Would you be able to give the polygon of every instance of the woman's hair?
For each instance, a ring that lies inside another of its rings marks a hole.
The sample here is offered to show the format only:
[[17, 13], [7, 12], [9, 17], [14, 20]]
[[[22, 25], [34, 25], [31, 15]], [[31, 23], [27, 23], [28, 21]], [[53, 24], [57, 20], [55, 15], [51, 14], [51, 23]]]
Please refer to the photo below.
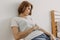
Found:
[[31, 6], [31, 9], [29, 15], [31, 15], [31, 10], [32, 12], [33, 5], [27, 1], [24, 1], [19, 5], [18, 10], [18, 15], [19, 15], [25, 11], [27, 7]]

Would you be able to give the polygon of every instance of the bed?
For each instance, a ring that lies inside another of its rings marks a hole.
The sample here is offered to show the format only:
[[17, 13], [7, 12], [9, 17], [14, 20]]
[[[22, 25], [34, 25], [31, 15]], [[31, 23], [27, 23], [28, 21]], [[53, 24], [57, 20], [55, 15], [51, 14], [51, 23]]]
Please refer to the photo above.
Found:
[[55, 10], [52, 10], [50, 11], [51, 15], [51, 22], [52, 34], [57, 38], [59, 38], [59, 40], [60, 40], [60, 16], [60, 12]]

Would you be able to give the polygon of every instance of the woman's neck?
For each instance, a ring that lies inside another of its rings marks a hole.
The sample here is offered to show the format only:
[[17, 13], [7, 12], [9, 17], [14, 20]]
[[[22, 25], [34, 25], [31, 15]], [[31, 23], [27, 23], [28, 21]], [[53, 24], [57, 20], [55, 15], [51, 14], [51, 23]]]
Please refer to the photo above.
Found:
[[19, 17], [27, 18], [26, 17], [26, 16], [22, 14], [20, 14]]

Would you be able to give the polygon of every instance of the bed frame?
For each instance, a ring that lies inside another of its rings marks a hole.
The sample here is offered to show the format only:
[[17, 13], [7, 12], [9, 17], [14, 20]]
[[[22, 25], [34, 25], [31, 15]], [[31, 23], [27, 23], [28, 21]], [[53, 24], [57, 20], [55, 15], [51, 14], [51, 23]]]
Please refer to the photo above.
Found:
[[[57, 29], [58, 31], [57, 26], [58, 28], [57, 24], [58, 20], [59, 19], [60, 19], [59, 17], [58, 19], [57, 17], [58, 15], [60, 17], [60, 14], [57, 14], [60, 13], [59, 11], [52, 10], [51, 12], [50, 10], [51, 16], [51, 23], [52, 33], [56, 38], [57, 36]], [[54, 13], [57, 12], [58, 12], [58, 13]]]
[[51, 13], [51, 23], [52, 29], [52, 33], [56, 38], [57, 36], [57, 26], [55, 20], [54, 10], [53, 10], [49, 13]]

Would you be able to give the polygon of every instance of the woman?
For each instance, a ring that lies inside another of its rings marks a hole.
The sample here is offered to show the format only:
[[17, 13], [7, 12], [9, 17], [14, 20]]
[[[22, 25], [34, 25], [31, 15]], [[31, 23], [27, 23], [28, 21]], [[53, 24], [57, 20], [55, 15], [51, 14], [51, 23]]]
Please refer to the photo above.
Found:
[[14, 36], [16, 40], [22, 39], [29, 40], [50, 40], [50, 35], [53, 39], [55, 37], [51, 36], [53, 35], [49, 33], [44, 30], [37, 25], [31, 17], [32, 8], [33, 8], [32, 4], [27, 1], [24, 1], [19, 5], [18, 10], [18, 17], [14, 17], [11, 21], [11, 28], [13, 32]]

